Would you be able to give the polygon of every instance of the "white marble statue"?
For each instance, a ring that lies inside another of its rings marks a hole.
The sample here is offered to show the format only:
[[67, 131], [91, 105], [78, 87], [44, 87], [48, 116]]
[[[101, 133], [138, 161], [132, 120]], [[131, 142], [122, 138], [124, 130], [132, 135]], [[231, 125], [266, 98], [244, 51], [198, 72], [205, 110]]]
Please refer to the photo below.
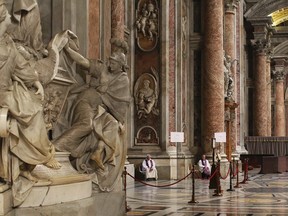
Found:
[[[124, 132], [124, 126], [126, 119], [126, 115], [130, 102], [129, 80], [126, 71], [127, 68], [125, 52], [119, 51], [113, 52], [106, 63], [96, 60], [88, 60], [82, 56], [68, 43], [65, 47], [65, 49], [72, 59], [78, 64], [89, 71], [87, 75], [97, 79], [97, 84], [90, 83], [90, 78], [87, 83], [71, 91], [71, 96], [76, 95], [73, 99], [72, 106], [67, 111], [69, 116], [67, 129], [53, 141], [58, 151], [67, 151], [71, 153], [72, 159], [72, 163], [79, 172], [86, 173], [96, 173], [96, 180], [93, 182], [97, 183], [102, 190], [111, 190], [112, 187], [123, 166], [125, 159], [123, 152], [125, 151]], [[121, 49], [126, 49], [123, 42], [119, 41]]]
[[147, 79], [143, 81], [143, 87], [138, 91], [136, 100], [137, 104], [137, 108], [138, 112], [137, 112], [139, 119], [143, 117], [141, 116], [147, 117], [147, 116], [152, 110], [153, 109], [157, 99], [157, 96], [154, 91], [150, 86], [150, 81]]
[[227, 100], [234, 100], [233, 96], [234, 94], [234, 83], [233, 76], [231, 70], [231, 68], [233, 65], [237, 60], [238, 59], [232, 59], [231, 56], [227, 55], [224, 51], [224, 98]]
[[36, 165], [41, 164], [54, 169], [59, 169], [61, 165], [54, 157], [55, 151], [54, 147], [48, 138], [43, 115], [43, 108], [42, 104], [44, 97], [44, 90], [39, 80], [38, 74], [34, 67], [27, 61], [19, 51], [11, 36], [7, 34], [7, 30], [11, 23], [11, 17], [7, 10], [3, 1], [0, 1], [0, 73], [2, 73], [0, 87], [0, 108], [8, 109], [8, 114], [10, 121], [7, 137], [1, 138], [0, 159], [0, 177], [7, 183], [12, 185], [12, 189], [14, 201], [14, 206], [21, 204], [29, 192], [29, 190], [37, 180], [37, 179], [30, 174]]
[[[51, 169], [61, 169], [61, 165], [55, 158], [55, 149], [59, 151], [67, 151], [71, 153], [71, 164], [81, 173], [93, 174], [93, 182], [97, 184], [102, 191], [111, 191], [118, 182], [123, 170], [126, 157], [125, 127], [126, 115], [130, 102], [129, 80], [126, 71], [128, 67], [126, 63], [127, 44], [119, 40], [111, 40], [118, 49], [114, 51], [105, 63], [98, 60], [88, 60], [79, 54], [78, 38], [74, 33], [68, 30], [56, 34], [47, 46], [43, 45], [39, 10], [37, 0], [14, 0], [12, 11], [14, 21], [11, 26], [11, 17], [5, 5], [4, 0], [0, 0], [0, 70], [2, 74], [0, 88], [0, 183], [11, 185], [14, 206], [20, 206], [29, 194], [33, 186], [42, 181], [33, 174], [37, 165], [43, 165]], [[66, 80], [68, 79], [77, 86], [65, 95], [60, 86], [54, 89], [55, 85], [51, 82], [56, 78]], [[73, 63], [74, 61], [84, 69], [92, 79], [87, 79], [85, 83], [76, 71]], [[47, 135], [48, 129], [52, 130], [55, 140], [51, 141]], [[65, 120], [63, 125], [60, 119]], [[91, 80], [96, 80], [96, 85]], [[63, 108], [65, 103], [67, 109]], [[61, 126], [57, 127], [56, 123]]]

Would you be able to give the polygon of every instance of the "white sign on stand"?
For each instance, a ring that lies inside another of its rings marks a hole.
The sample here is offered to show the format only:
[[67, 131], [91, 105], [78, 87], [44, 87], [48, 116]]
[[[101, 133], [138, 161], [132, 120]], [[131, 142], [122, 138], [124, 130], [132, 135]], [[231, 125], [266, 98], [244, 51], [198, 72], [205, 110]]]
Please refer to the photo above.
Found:
[[173, 142], [184, 142], [184, 132], [170, 132], [170, 141]]
[[216, 140], [216, 142], [226, 142], [226, 132], [216, 132], [218, 133], [214, 133], [214, 137]]

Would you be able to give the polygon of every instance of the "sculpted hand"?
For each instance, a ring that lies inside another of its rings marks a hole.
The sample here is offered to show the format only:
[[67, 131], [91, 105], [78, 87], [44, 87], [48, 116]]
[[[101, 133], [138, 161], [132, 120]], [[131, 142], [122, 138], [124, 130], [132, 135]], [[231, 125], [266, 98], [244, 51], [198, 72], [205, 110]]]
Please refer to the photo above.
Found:
[[34, 94], [39, 95], [41, 96], [41, 101], [45, 100], [44, 99], [44, 89], [42, 85], [39, 81], [36, 81], [34, 84], [34, 85], [37, 89], [36, 93]]

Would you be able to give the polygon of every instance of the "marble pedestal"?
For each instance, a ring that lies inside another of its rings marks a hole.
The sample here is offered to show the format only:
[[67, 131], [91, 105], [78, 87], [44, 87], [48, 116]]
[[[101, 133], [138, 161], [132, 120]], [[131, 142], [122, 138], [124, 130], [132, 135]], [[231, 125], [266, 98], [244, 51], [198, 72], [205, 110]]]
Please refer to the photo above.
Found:
[[[135, 177], [135, 169], [134, 164], [125, 164], [126, 169], [127, 173], [128, 173], [134, 177]], [[134, 179], [131, 177], [127, 175], [127, 180], [126, 178], [127, 184], [134, 184]]]
[[93, 192], [91, 197], [75, 201], [46, 206], [33, 207], [19, 208], [14, 209], [4, 216], [93, 216], [121, 216], [125, 215], [125, 195], [123, 191], [120, 192], [100, 193], [95, 193]]
[[[69, 202], [79, 200], [86, 198], [91, 197], [92, 193], [92, 185], [91, 176], [84, 174], [79, 174], [71, 165], [69, 159], [69, 153], [65, 152], [56, 152], [56, 159], [61, 163], [62, 167], [57, 170], [50, 169], [42, 165], [36, 166], [32, 173], [36, 177], [40, 180], [33, 186], [31, 191], [28, 196], [25, 200], [18, 208], [27, 207], [32, 207], [53, 205], [61, 203]], [[10, 188], [6, 184], [0, 188], [4, 188], [0, 192], [0, 215], [4, 215], [12, 209], [12, 193]]]
[[8, 212], [12, 210], [12, 193], [8, 185], [3, 185], [5, 184], [1, 185], [0, 186], [0, 215], [4, 215]]

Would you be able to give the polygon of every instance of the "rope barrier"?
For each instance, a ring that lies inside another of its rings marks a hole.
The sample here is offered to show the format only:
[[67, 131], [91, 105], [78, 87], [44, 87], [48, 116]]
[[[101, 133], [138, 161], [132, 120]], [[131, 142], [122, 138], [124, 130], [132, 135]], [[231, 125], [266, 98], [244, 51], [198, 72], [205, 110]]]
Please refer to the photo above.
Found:
[[235, 177], [238, 173], [239, 171], [238, 166], [238, 162], [237, 160], [236, 170], [235, 168], [236, 172], [233, 172], [233, 177]]
[[127, 171], [128, 176], [129, 176], [135, 180], [136, 181], [148, 186], [155, 187], [159, 187], [159, 188], [163, 187], [167, 187], [172, 186], [182, 181], [188, 177], [188, 176], [192, 174], [193, 171], [191, 171], [191, 172], [181, 179], [176, 181], [176, 182], [170, 184], [162, 185], [155, 185], [149, 184], [141, 180], [134, 177], [129, 173]]
[[217, 167], [214, 172], [208, 179], [209, 180], [211, 180], [216, 174], [219, 168], [220, 167]]
[[[162, 185], [157, 185], [149, 184], [137, 178], [136, 178], [129, 173], [127, 171], [125, 166], [125, 171], [123, 171], [124, 179], [125, 202], [126, 208], [126, 212], [130, 211], [132, 209], [131, 208], [127, 206], [127, 197], [126, 193], [127, 189], [126, 187], [127, 181], [127, 175], [129, 176], [136, 181], [141, 183], [144, 185], [157, 188], [166, 187], [172, 186], [184, 180], [189, 176], [192, 174], [192, 199], [189, 203], [197, 203], [195, 200], [195, 173], [195, 169], [193, 164], [193, 168], [190, 173], [189, 173], [184, 177], [177, 181], [173, 183]], [[222, 196], [222, 192], [220, 182], [220, 178], [222, 179], [226, 179], [230, 173], [230, 192], [232, 188], [231, 187], [232, 184], [231, 179], [232, 181], [232, 175], [235, 175], [232, 169], [232, 165], [230, 161], [230, 166], [228, 170], [227, 174], [224, 178], [221, 176], [220, 169], [220, 162], [218, 162], [218, 164], [215, 170], [212, 174], [207, 180], [211, 180], [216, 174], [217, 181], [217, 185], [214, 196]], [[235, 187], [239, 187], [238, 182], [238, 160], [237, 163], [236, 169], [237, 181], [237, 185], [233, 187], [237, 188]], [[247, 161], [245, 172], [247, 170], [248, 173], [248, 163]], [[244, 180], [246, 179], [244, 173]]]
[[225, 177], [223, 178], [220, 172], [219, 171], [220, 177], [221, 179], [225, 180], [228, 176], [230, 172], [230, 168], [229, 168], [227, 173]]

